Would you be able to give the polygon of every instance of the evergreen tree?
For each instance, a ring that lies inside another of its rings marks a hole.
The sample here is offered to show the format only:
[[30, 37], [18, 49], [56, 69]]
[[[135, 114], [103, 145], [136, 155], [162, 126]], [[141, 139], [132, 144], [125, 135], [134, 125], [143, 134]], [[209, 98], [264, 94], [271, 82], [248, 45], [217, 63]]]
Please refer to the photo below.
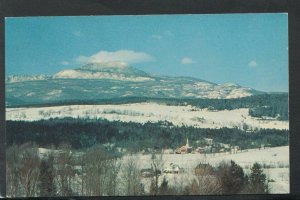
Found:
[[250, 186], [250, 192], [256, 194], [261, 194], [268, 193], [268, 185], [266, 181], [266, 176], [263, 172], [261, 165], [258, 163], [254, 163], [251, 169], [251, 173], [249, 178]]
[[247, 180], [245, 177], [242, 167], [238, 165], [233, 161], [231, 159], [230, 165], [229, 165], [226, 163], [221, 163], [219, 167], [218, 172], [220, 179], [222, 189], [222, 193], [225, 194], [237, 194], [241, 192], [244, 187]]

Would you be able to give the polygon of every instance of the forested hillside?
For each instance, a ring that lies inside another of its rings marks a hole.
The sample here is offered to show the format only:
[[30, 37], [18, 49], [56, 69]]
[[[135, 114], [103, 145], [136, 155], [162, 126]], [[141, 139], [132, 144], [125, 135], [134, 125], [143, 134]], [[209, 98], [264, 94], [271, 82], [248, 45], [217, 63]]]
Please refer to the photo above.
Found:
[[77, 149], [86, 148], [96, 144], [114, 143], [116, 147], [122, 147], [132, 152], [136, 152], [148, 148], [154, 148], [158, 149], [167, 148], [176, 148], [184, 144], [187, 136], [189, 138], [191, 145], [196, 146], [196, 140], [202, 140], [207, 137], [214, 139], [215, 142], [221, 142], [239, 146], [243, 149], [260, 147], [261, 145], [276, 146], [288, 145], [288, 130], [263, 129], [252, 132], [248, 132], [238, 129], [220, 128], [222, 129], [208, 129], [189, 127], [174, 127], [170, 122], [151, 123], [141, 124], [132, 122], [128, 123], [116, 121], [112, 122], [105, 120], [93, 119], [87, 120], [67, 118], [65, 119], [58, 119], [44, 120], [32, 122], [16, 121], [7, 121], [7, 141], [8, 145], [15, 143], [22, 144], [28, 142], [34, 142], [41, 147], [48, 147], [53, 144], [57, 146], [61, 143], [70, 143], [72, 147]]

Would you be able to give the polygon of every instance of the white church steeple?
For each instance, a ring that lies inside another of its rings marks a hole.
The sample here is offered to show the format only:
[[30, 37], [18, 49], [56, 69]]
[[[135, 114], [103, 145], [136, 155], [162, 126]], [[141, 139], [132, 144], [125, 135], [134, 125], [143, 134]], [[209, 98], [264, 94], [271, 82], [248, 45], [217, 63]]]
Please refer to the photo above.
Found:
[[187, 137], [186, 147], [189, 147], [189, 142]]

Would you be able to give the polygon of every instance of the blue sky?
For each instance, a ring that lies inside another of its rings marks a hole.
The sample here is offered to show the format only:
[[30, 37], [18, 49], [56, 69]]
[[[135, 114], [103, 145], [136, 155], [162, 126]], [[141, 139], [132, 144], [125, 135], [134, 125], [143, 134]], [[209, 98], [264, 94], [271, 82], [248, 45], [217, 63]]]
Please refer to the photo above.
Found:
[[225, 83], [230, 82], [264, 91], [288, 91], [288, 16], [284, 14], [222, 14], [217, 15], [171, 15], [125, 16], [48, 17], [6, 18], [5, 24], [6, 40], [6, 75], [19, 74], [54, 74], [63, 69], [73, 69], [93, 60], [106, 62], [115, 61], [124, 61], [135, 67], [150, 73], [174, 76], [190, 76], [217, 83]]

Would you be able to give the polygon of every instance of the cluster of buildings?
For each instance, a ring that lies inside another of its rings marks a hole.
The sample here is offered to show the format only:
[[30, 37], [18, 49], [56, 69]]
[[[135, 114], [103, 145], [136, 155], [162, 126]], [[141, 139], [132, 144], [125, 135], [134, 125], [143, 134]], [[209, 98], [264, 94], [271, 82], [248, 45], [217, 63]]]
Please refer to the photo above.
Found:
[[[205, 153], [224, 153], [222, 152], [236, 153], [240, 151], [241, 150], [239, 146], [222, 143], [216, 142], [214, 142], [212, 138], [204, 138], [204, 141], [202, 141], [202, 145], [197, 146], [199, 147], [194, 148], [191, 146], [190, 146], [188, 138], [187, 139], [186, 144], [180, 147], [179, 147], [174, 151], [171, 149], [167, 149], [162, 152], [169, 154], [174, 153], [179, 154], [198, 153], [202, 154]], [[200, 142], [198, 141], [196, 141], [196, 144]]]
[[189, 142], [187, 137], [187, 140], [186, 145], [184, 145], [176, 149], [175, 152], [177, 154], [181, 154], [192, 153], [193, 148], [189, 145]]

